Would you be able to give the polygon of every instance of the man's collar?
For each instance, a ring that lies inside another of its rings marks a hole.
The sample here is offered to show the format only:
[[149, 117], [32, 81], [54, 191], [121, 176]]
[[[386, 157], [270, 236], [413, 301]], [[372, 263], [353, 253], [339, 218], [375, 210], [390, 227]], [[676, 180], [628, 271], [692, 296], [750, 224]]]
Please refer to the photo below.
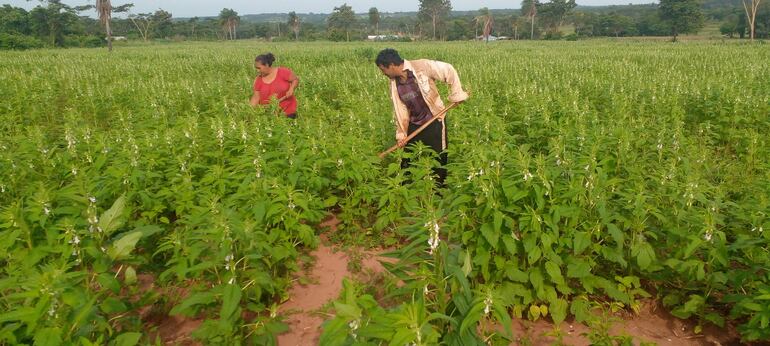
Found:
[[412, 65], [410, 61], [408, 60], [404, 60], [403, 66], [402, 70], [409, 70], [414, 71], [412, 67]]

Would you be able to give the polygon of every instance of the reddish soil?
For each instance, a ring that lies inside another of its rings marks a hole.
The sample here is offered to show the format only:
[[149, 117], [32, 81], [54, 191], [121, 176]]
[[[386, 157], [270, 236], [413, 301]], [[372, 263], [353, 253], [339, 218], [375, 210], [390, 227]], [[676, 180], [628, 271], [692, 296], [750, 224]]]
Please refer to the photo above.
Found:
[[[312, 283], [305, 285], [299, 284], [299, 279], [289, 292], [289, 300], [279, 308], [279, 313], [287, 316], [286, 322], [289, 326], [289, 331], [278, 336], [278, 346], [298, 346], [317, 345], [321, 332], [321, 325], [325, 319], [330, 317], [319, 311], [326, 304], [338, 298], [341, 291], [343, 278], [354, 276], [348, 269], [350, 258], [347, 254], [328, 245], [324, 245], [326, 238], [322, 236], [322, 244], [310, 254], [315, 260], [313, 268], [306, 275], [305, 279]], [[366, 272], [379, 273], [384, 271], [376, 251], [361, 251], [361, 269]], [[319, 226], [328, 227], [334, 232], [339, 221], [333, 216]]]
[[[611, 323], [609, 335], [616, 336], [629, 336], [633, 338], [634, 345], [638, 345], [642, 342], [676, 346], [725, 345], [741, 345], [739, 336], [735, 331], [716, 328], [705, 328], [701, 334], [694, 334], [695, 323], [688, 321], [683, 321], [671, 315], [661, 308], [653, 300], [644, 302], [639, 315], [615, 316], [610, 317]], [[516, 341], [512, 345], [551, 345], [557, 342], [556, 331], [558, 330], [562, 337], [562, 343], [568, 345], [592, 345], [587, 335], [591, 330], [586, 325], [572, 322], [563, 322], [558, 328], [551, 322], [544, 320], [533, 322], [522, 320], [514, 320], [512, 329]]]

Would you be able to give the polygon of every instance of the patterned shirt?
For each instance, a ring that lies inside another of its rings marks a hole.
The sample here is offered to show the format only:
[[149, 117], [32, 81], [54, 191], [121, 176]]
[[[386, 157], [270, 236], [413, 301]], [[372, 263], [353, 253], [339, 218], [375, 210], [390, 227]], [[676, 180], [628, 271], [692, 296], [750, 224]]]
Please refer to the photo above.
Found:
[[420, 91], [420, 90], [414, 75], [411, 70], [407, 70], [407, 79], [403, 83], [400, 78], [396, 78], [396, 84], [399, 96], [401, 100], [406, 106], [410, 115], [410, 123], [417, 125], [422, 125], [432, 118], [432, 114]]

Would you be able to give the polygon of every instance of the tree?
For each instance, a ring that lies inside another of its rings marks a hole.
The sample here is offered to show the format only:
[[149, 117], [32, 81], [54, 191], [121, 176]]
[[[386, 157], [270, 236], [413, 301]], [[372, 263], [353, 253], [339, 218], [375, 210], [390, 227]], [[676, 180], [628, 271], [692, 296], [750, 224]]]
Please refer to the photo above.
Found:
[[111, 53], [113, 48], [112, 43], [112, 29], [111, 27], [112, 13], [128, 12], [134, 5], [131, 3], [125, 4], [117, 7], [113, 7], [110, 0], [97, 0], [94, 6], [86, 6], [82, 9], [87, 9], [94, 8], [101, 23], [104, 27], [107, 38], [108, 50]]
[[437, 27], [446, 21], [451, 11], [451, 2], [448, 0], [420, 0], [419, 11], [419, 16], [430, 21], [432, 26], [432, 37], [435, 41], [436, 35]]
[[14, 7], [5, 3], [0, 9], [0, 33], [8, 33], [26, 35], [30, 33], [29, 26], [29, 13], [22, 8]]
[[[482, 26], [482, 35], [487, 43], [494, 24], [494, 19], [492, 14], [490, 10], [486, 7], [479, 10], [479, 15], [474, 18], [474, 23], [475, 21], [477, 27], [480, 23]], [[474, 39], [478, 36], [476, 35]]]
[[240, 18], [235, 10], [226, 8], [223, 8], [218, 16], [220, 24], [224, 30], [226, 39], [235, 40], [237, 37], [237, 26], [240, 20]]
[[153, 13], [151, 19], [154, 24], [154, 32], [157, 37], [170, 37], [173, 31], [172, 15], [170, 12], [160, 9]]
[[738, 12], [726, 16], [725, 20], [720, 27], [721, 34], [725, 35], [732, 38], [737, 35], [741, 38], [745, 37], [747, 22], [746, 24], [747, 19], [743, 13]]
[[679, 34], [682, 33], [694, 32], [703, 27], [704, 19], [702, 8], [699, 0], [660, 0], [658, 8], [660, 18], [667, 23], [674, 41], [676, 41]]
[[188, 20], [188, 23], [191, 29], [190, 36], [192, 39], [196, 39], [195, 32], [196, 26], [200, 19], [200, 18], [196, 16], [197, 17], [193, 17]]
[[143, 39], [143, 41], [147, 41], [149, 37], [149, 31], [153, 24], [152, 19], [152, 13], [140, 13], [138, 14], [130, 14], [128, 17], [137, 29], [140, 35]]
[[472, 34], [469, 21], [464, 18], [457, 18], [451, 20], [448, 27], [447, 32], [447, 40], [453, 41], [456, 40], [463, 40], [470, 39]]
[[551, 0], [547, 3], [545, 3], [540, 6], [540, 16], [548, 29], [548, 31], [553, 32], [558, 31], [563, 24], [565, 19], [576, 6], [575, 0]]
[[298, 41], [298, 37], [300, 29], [300, 19], [296, 12], [292, 11], [293, 12], [289, 12], [287, 24], [291, 27], [295, 35], [295, 41]]
[[534, 34], [535, 22], [538, 10], [538, 8], [540, 5], [538, 0], [522, 0], [521, 5], [522, 16], [528, 17], [531, 24], [531, 34], [530, 39], [534, 39]]
[[369, 9], [369, 21], [370, 27], [374, 29], [374, 33], [375, 35], [379, 35], [379, 31], [380, 15], [377, 8], [373, 7]]
[[39, 38], [47, 38], [49, 44], [56, 46], [64, 46], [64, 35], [67, 28], [77, 21], [76, 9], [63, 3], [59, 0], [40, 0], [48, 5], [44, 7], [40, 6], [35, 7], [29, 14], [32, 30]]
[[753, 42], [755, 36], [755, 32], [756, 16], [759, 8], [760, 0], [742, 0], [742, 2], [746, 15], [749, 27], [750, 34], [750, 38]]
[[351, 6], [348, 6], [346, 3], [341, 6], [335, 8], [331, 15], [327, 18], [328, 26], [332, 34], [336, 31], [344, 31], [346, 39], [346, 41], [350, 41], [350, 32], [356, 24], [357, 20]]
[[608, 14], [599, 15], [596, 20], [596, 25], [599, 29], [599, 34], [603, 36], [608, 36], [613, 35], [616, 37], [632, 34], [634, 30], [634, 23], [632, 18], [627, 16], [614, 13]]

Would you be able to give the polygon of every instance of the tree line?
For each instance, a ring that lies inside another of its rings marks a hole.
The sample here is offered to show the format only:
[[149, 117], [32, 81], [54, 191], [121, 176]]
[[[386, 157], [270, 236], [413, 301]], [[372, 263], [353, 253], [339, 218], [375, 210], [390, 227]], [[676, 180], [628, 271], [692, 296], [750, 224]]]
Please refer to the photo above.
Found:
[[334, 7], [329, 15], [298, 14], [294, 12], [259, 21], [251, 20], [232, 9], [224, 8], [214, 17], [173, 18], [170, 12], [160, 9], [153, 12], [135, 13], [131, 3], [113, 5], [110, 0], [96, 0], [93, 6], [70, 6], [59, 0], [40, 0], [41, 4], [31, 10], [5, 5], [0, 8], [0, 49], [19, 49], [41, 47], [89, 47], [111, 45], [114, 36], [138, 40], [228, 40], [258, 38], [277, 40], [321, 40], [344, 41], [361, 40], [372, 34], [384, 39], [419, 40], [455, 40], [486, 39], [503, 36], [512, 39], [576, 39], [584, 37], [671, 36], [697, 32], [707, 23], [718, 23], [720, 33], [728, 37], [770, 38], [770, 0], [682, 0], [660, 0], [658, 4], [593, 7], [578, 7], [574, 0], [522, 0], [520, 10], [492, 10], [484, 8], [477, 11], [453, 12], [450, 0], [419, 0], [419, 10], [415, 13], [380, 13], [375, 6], [366, 13], [355, 13], [347, 3]]

